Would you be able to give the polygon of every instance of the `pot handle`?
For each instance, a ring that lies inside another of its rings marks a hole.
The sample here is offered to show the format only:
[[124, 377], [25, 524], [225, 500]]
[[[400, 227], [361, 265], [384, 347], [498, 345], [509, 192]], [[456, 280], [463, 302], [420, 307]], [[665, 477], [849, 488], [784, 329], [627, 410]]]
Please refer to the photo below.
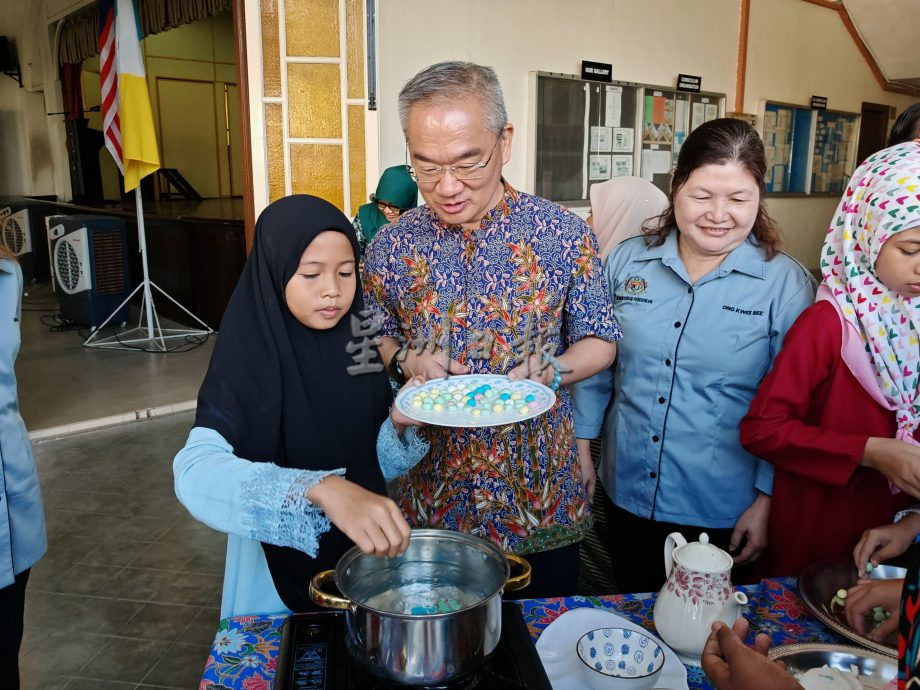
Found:
[[531, 566], [527, 560], [519, 556], [512, 554], [505, 554], [510, 566], [514, 565], [521, 569], [521, 574], [509, 578], [506, 582], [504, 588], [505, 591], [512, 591], [522, 589], [530, 584], [531, 576]]
[[314, 603], [325, 608], [346, 610], [350, 608], [351, 602], [349, 599], [335, 595], [329, 594], [322, 589], [323, 585], [333, 580], [335, 575], [335, 570], [327, 570], [319, 573], [312, 578], [309, 589], [309, 594]]

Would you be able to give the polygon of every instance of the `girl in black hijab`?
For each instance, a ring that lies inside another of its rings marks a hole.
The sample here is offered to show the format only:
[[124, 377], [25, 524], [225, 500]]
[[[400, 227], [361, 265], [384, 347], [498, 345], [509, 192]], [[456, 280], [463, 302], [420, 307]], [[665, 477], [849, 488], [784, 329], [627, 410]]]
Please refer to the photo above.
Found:
[[178, 498], [196, 518], [229, 535], [221, 616], [312, 609], [306, 587], [313, 574], [332, 567], [354, 541], [367, 553], [395, 556], [408, 546], [409, 527], [394, 503], [385, 497], [385, 481], [405, 471], [424, 455], [428, 447], [405, 427], [414, 423], [390, 407], [391, 391], [376, 348], [360, 331], [368, 331], [356, 268], [358, 246], [352, 225], [334, 206], [318, 198], [302, 195], [280, 199], [266, 208], [257, 222], [254, 246], [222, 320], [220, 334], [199, 396], [195, 426], [173, 464]]

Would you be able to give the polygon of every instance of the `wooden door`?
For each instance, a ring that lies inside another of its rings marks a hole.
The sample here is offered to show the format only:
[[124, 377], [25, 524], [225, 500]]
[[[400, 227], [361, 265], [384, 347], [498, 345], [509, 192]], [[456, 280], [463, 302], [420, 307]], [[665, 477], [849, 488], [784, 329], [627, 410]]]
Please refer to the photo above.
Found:
[[856, 166], [873, 153], [886, 147], [888, 132], [889, 113], [890, 109], [888, 105], [863, 102], [862, 106]]

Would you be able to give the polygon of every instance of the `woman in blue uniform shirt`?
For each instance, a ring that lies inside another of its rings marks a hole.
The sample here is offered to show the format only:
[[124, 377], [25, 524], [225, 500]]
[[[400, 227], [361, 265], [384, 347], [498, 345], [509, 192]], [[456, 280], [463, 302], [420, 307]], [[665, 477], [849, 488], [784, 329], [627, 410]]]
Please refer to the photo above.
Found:
[[3, 470], [0, 474], [0, 688], [19, 689], [18, 655], [22, 638], [25, 591], [30, 569], [46, 551], [47, 543], [41, 493], [27, 433], [19, 409], [14, 364], [20, 345], [20, 319], [23, 282], [21, 269], [10, 251], [0, 241], [0, 466]]
[[662, 547], [667, 534], [679, 530], [692, 541], [705, 529], [712, 542], [734, 553], [736, 566], [752, 562], [765, 547], [772, 481], [772, 466], [742, 450], [738, 426], [793, 321], [814, 299], [815, 280], [801, 265], [779, 251], [779, 234], [764, 205], [765, 154], [756, 130], [739, 120], [717, 119], [694, 129], [683, 145], [672, 181], [668, 208], [642, 236], [624, 241], [607, 258], [606, 273], [616, 317], [625, 332], [614, 367], [576, 385], [575, 424], [578, 438], [596, 438], [606, 417], [601, 473], [611, 537], [609, 545], [617, 587], [624, 592], [657, 591], [665, 581]]

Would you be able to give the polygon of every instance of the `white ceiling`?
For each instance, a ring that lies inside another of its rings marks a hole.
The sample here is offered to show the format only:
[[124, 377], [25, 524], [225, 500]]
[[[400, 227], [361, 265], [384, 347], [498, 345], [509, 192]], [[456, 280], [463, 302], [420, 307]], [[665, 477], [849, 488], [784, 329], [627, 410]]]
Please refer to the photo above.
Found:
[[843, 0], [843, 4], [863, 41], [874, 58], [884, 76], [890, 81], [920, 86], [920, 0]]

